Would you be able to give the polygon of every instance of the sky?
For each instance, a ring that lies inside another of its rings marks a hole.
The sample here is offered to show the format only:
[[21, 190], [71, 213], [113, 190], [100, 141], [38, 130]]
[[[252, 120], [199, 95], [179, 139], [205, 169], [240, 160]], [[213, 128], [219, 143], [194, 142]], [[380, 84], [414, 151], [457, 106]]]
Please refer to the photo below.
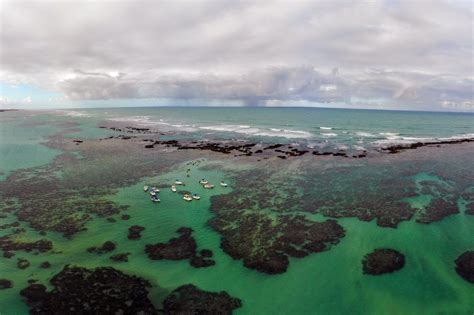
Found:
[[127, 106], [306, 106], [417, 110], [474, 111], [473, 88], [474, 77], [473, 32], [474, 2], [433, 0], [313, 1], [118, 1], [112, 0], [90, 1], [46, 1], [0, 0], [0, 108], [45, 108]]

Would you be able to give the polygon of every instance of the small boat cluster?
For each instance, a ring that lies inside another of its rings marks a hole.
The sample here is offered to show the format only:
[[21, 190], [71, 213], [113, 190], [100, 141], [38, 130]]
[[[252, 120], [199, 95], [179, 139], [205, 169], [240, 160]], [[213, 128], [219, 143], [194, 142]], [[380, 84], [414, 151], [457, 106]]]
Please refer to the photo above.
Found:
[[[151, 201], [154, 202], [160, 202], [160, 198], [158, 196], [158, 192], [159, 194], [160, 190], [154, 186], [150, 188], [148, 185], [143, 186], [144, 192], [149, 192]], [[191, 201], [195, 200], [199, 200], [202, 198], [197, 194], [184, 193], [183, 200], [190, 202]], [[204, 189], [213, 189], [215, 186], [205, 179], [201, 179], [199, 182]], [[173, 192], [177, 192], [177, 186], [185, 186], [184, 182], [183, 182], [176, 178], [175, 183], [171, 185], [171, 191]], [[229, 185], [223, 181], [221, 181], [220, 184], [221, 187], [226, 187]]]
[[160, 200], [158, 196], [158, 193], [161, 191], [157, 188], [153, 186], [150, 190], [149, 186], [145, 185], [144, 188], [144, 192], [148, 192], [149, 191], [151, 201], [154, 202], [160, 202]]

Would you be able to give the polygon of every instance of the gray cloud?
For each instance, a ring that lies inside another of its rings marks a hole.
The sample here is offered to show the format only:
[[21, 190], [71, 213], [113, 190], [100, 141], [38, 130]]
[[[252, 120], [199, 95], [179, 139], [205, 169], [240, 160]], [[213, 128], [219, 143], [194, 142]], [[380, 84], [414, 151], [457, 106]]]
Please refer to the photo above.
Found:
[[390, 104], [410, 104], [415, 107], [462, 106], [472, 100], [473, 75], [472, 28], [472, 7], [469, 3], [441, 1], [381, 1], [364, 2], [331, 1], [309, 2], [244, 2], [210, 1], [206, 2], [126, 1], [76, 2], [6, 1], [1, 7], [2, 29], [0, 36], [1, 80], [12, 84], [27, 83], [63, 93], [72, 100], [133, 98], [225, 99], [238, 100], [249, 105], [264, 105], [270, 101], [349, 102], [355, 100], [382, 100]]

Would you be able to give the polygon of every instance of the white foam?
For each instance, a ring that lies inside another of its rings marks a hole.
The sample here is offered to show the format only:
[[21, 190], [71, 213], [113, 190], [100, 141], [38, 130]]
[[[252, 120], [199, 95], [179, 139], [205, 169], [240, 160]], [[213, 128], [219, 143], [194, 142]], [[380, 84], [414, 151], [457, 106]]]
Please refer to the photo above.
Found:
[[282, 129], [270, 128], [270, 130], [277, 132], [281, 132], [294, 134], [298, 134], [306, 136], [310, 136], [311, 134], [311, 133], [304, 131], [296, 130]]
[[177, 129], [188, 132], [196, 131], [197, 129], [185, 124], [174, 124], [166, 122], [162, 119], [156, 120], [151, 120], [149, 116], [131, 116], [129, 117], [120, 117], [110, 118], [109, 120], [113, 121], [122, 122], [126, 122], [140, 126], [144, 126], [152, 128], [157, 126], [161, 126], [161, 127], [165, 126], [165, 128], [172, 129]]
[[399, 133], [387, 132], [383, 132], [379, 133], [379, 135], [387, 137], [398, 137], [399, 135]]
[[338, 135], [335, 133], [321, 133], [321, 136], [326, 137], [335, 137]]
[[79, 111], [72, 111], [74, 110], [66, 111], [59, 110], [55, 112], [61, 115], [75, 117], [88, 117], [92, 116], [90, 114]]
[[203, 126], [199, 129], [207, 130], [227, 132], [232, 132], [250, 135], [257, 136], [277, 137], [292, 138], [308, 138], [312, 136], [312, 134], [308, 132], [304, 131], [272, 128], [266, 129], [261, 128], [257, 128], [245, 125], [219, 125], [215, 126]]
[[331, 130], [334, 128], [330, 127], [326, 127], [323, 126], [319, 127], [319, 129], [324, 130]]
[[356, 135], [362, 137], [372, 138], [376, 138], [378, 136], [373, 134], [372, 133], [364, 132], [356, 132]]
[[468, 133], [470, 134], [455, 135], [450, 137], [438, 138], [438, 139], [442, 141], [457, 140], [470, 139], [474, 138], [474, 133]]
[[469, 133], [471, 134], [466, 134], [456, 135], [449, 137], [411, 137], [403, 137], [399, 136], [376, 141], [371, 143], [377, 146], [383, 146], [403, 144], [410, 144], [420, 142], [432, 142], [449, 141], [453, 141], [466, 139], [470, 139], [474, 138], [474, 133]]
[[312, 134], [308, 132], [304, 131], [296, 130], [281, 129], [281, 130], [273, 128], [272, 128], [268, 131], [261, 131], [254, 134], [257, 136], [279, 137], [282, 137], [290, 139], [303, 138], [311, 138]]
[[355, 145], [352, 147], [356, 150], [364, 151], [367, 150], [365, 147], [359, 145]]
[[250, 126], [242, 125], [218, 125], [214, 126], [203, 126], [199, 127], [200, 129], [207, 130], [217, 131], [228, 132], [234, 132], [247, 134], [251, 134], [259, 131], [259, 129], [257, 128], [251, 128]]

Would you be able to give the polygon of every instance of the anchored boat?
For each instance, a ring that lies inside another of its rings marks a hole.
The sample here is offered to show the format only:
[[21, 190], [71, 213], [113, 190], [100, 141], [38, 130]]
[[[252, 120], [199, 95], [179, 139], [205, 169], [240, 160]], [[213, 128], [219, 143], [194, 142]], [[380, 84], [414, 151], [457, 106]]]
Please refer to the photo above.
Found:
[[174, 185], [172, 185], [171, 188], [172, 191], [175, 192], [177, 191], [176, 186]]
[[186, 194], [183, 196], [183, 200], [187, 201], [191, 201], [194, 199], [188, 194]]
[[191, 197], [196, 200], [200, 200], [201, 197], [199, 195], [195, 194]]
[[228, 185], [228, 184], [222, 181], [220, 182], [220, 186], [225, 187], [229, 186]]
[[213, 189], [214, 187], [214, 185], [209, 183], [207, 185], [206, 183], [203, 187], [206, 189]]
[[177, 179], [174, 183], [176, 185], [183, 185], [185, 184], [181, 181]]
[[204, 179], [202, 179], [198, 182], [203, 185], [208, 184], [208, 181]]
[[144, 192], [147, 192], [149, 188], [146, 184], [143, 188]]

